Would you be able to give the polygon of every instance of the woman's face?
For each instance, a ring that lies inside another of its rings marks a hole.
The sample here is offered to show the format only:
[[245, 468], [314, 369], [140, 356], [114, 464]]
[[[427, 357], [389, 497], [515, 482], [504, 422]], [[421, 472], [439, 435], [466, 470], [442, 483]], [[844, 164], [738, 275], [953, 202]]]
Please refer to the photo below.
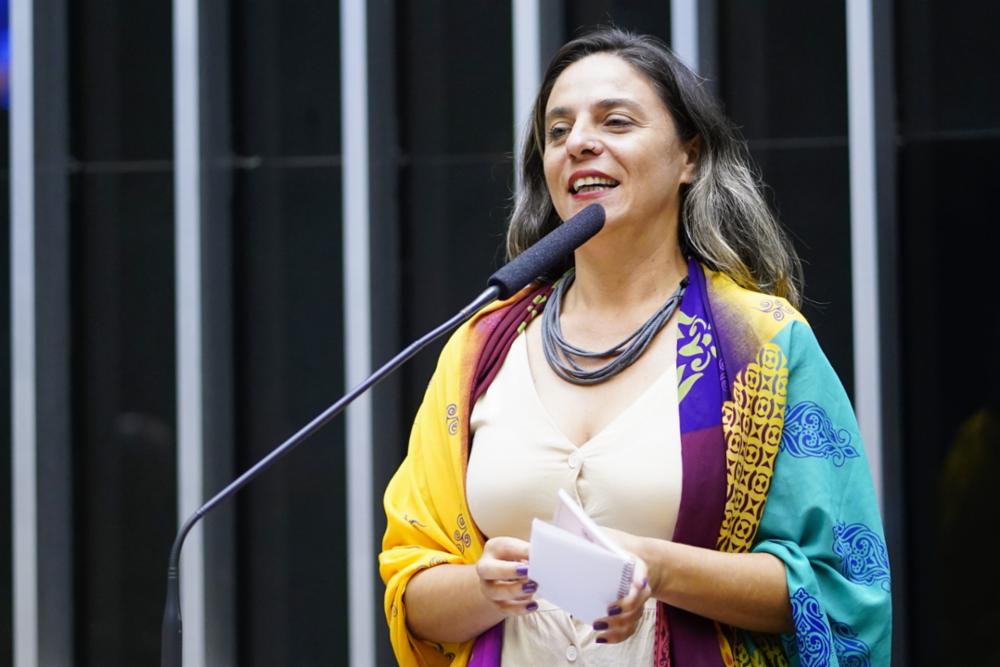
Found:
[[545, 121], [544, 173], [551, 198], [557, 213], [564, 221], [590, 204], [599, 203], [605, 207], [608, 229], [629, 224], [657, 224], [676, 225], [682, 184], [691, 183], [697, 170], [697, 140], [685, 144], [677, 135], [671, 115], [646, 77], [619, 56], [595, 53], [572, 64], [557, 78], [547, 102]]

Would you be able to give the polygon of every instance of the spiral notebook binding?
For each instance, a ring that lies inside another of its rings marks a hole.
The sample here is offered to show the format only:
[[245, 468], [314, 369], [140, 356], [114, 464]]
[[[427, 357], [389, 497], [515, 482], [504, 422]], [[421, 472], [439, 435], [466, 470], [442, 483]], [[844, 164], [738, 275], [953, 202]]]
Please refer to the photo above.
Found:
[[618, 599], [622, 599], [628, 594], [633, 578], [635, 566], [635, 560], [629, 560], [623, 568], [618, 591]]

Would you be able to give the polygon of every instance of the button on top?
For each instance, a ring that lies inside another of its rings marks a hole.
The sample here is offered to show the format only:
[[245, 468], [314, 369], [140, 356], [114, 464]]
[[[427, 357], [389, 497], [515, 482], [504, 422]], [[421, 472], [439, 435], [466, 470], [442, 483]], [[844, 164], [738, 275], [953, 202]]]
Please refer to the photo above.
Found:
[[581, 457], [577, 452], [573, 452], [568, 458], [568, 464], [571, 469], [576, 469], [580, 466], [581, 462]]
[[577, 659], [578, 655], [578, 651], [576, 646], [571, 644], [567, 647], [565, 655], [568, 661], [573, 662]]

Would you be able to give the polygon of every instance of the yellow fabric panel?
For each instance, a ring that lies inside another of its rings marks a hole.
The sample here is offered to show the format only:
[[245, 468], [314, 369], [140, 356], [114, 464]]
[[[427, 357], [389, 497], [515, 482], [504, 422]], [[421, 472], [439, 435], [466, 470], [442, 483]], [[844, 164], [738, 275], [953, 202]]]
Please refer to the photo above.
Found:
[[725, 274], [705, 269], [716, 326], [720, 328], [736, 319], [748, 325], [760, 343], [770, 340], [782, 329], [793, 321], [806, 322], [805, 318], [785, 299], [748, 290], [741, 287]]
[[787, 396], [788, 360], [777, 345], [768, 342], [759, 351], [757, 359], [737, 374], [732, 385], [732, 399], [724, 403], [722, 419], [724, 436], [726, 441], [727, 495], [725, 512], [718, 542], [719, 551], [747, 553], [752, 545], [763, 513], [781, 439]]
[[381, 576], [386, 585], [384, 607], [396, 658], [402, 667], [431, 666], [461, 667], [467, 664], [474, 641], [457, 644], [441, 644], [419, 640], [409, 633], [403, 599], [407, 583], [416, 573], [439, 564], [474, 564], [483, 553], [483, 538], [472, 523], [464, 492], [471, 390], [475, 365], [487, 334], [479, 326], [485, 316], [503, 307], [509, 302], [500, 302], [487, 307], [456, 331], [443, 350], [412, 427], [406, 457], [386, 488], [384, 498], [387, 526], [379, 559]]

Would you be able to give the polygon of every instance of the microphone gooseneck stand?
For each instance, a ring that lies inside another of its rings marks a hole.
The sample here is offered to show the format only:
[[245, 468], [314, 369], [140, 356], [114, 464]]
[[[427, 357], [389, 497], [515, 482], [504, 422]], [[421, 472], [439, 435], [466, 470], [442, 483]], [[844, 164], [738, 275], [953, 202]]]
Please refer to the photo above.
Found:
[[491, 276], [486, 290], [451, 318], [411, 344], [233, 481], [189, 516], [180, 529], [171, 548], [168, 564], [166, 598], [161, 637], [161, 667], [182, 667], [182, 626], [179, 581], [179, 564], [181, 551], [185, 538], [196, 523], [215, 507], [262, 473], [334, 418], [359, 396], [382, 380], [430, 343], [458, 326], [484, 307], [499, 298], [508, 298], [538, 276], [548, 272], [553, 266], [600, 230], [604, 223], [604, 209], [595, 204], [584, 209]]
[[383, 379], [430, 343], [458, 326], [480, 309], [498, 298], [500, 287], [491, 286], [453, 317], [407, 347], [362, 382], [237, 478], [198, 509], [185, 521], [174, 541], [169, 557], [167, 580], [167, 595], [162, 632], [162, 644], [161, 667], [181, 667], [182, 624], [180, 610], [179, 583], [179, 562], [182, 545], [191, 528], [206, 514], [218, 504], [236, 492], [308, 438], [341, 412], [359, 396]]

